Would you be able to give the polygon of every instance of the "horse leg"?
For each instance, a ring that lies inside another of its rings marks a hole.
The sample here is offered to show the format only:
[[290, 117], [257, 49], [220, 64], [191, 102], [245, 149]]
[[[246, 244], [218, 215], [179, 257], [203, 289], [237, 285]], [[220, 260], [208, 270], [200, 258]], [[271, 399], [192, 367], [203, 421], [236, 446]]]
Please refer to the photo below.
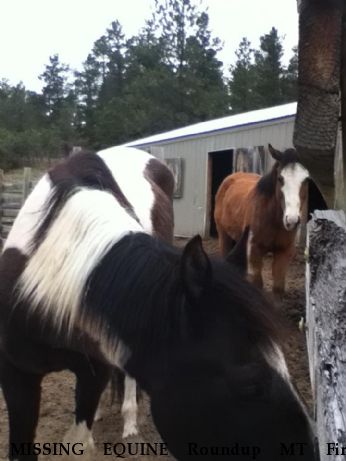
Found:
[[293, 256], [294, 252], [294, 247], [281, 251], [274, 252], [273, 257], [272, 271], [273, 281], [273, 292], [275, 300], [281, 302], [285, 291], [285, 279], [289, 264]]
[[124, 438], [138, 434], [137, 419], [137, 394], [136, 381], [128, 375], [125, 375], [124, 392], [124, 398], [121, 411], [124, 421], [123, 439]]
[[264, 253], [255, 245], [251, 244], [250, 247], [249, 261], [250, 277], [251, 282], [257, 287], [261, 289], [263, 288], [263, 279], [262, 275], [263, 261]]
[[94, 443], [92, 433], [92, 428], [101, 395], [105, 389], [110, 378], [110, 367], [98, 361], [88, 359], [83, 356], [78, 356], [72, 366], [68, 367], [76, 374], [75, 409], [75, 419], [74, 423], [70, 429], [66, 434], [64, 438], [64, 442], [77, 443], [83, 443], [84, 449], [94, 449]]
[[219, 241], [220, 252], [222, 257], [226, 258], [230, 252], [233, 248], [236, 242], [223, 230], [218, 227], [217, 228], [217, 229]]
[[27, 373], [18, 369], [4, 358], [0, 357], [0, 380], [4, 396], [8, 411], [9, 423], [9, 460], [18, 460], [37, 461], [37, 455], [31, 453], [32, 445], [34, 441], [39, 415], [39, 411], [41, 391], [41, 383], [43, 376], [38, 374]]

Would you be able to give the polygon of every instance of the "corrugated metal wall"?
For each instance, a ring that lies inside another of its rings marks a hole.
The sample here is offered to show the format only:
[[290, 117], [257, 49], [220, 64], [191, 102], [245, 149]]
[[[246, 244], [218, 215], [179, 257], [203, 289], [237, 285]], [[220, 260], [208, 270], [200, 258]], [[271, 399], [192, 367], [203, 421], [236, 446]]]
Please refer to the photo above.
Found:
[[[226, 149], [249, 148], [260, 146], [266, 146], [270, 143], [277, 149], [283, 149], [292, 146], [292, 142], [294, 122], [294, 116], [287, 119], [272, 122], [241, 127], [220, 133], [206, 134], [191, 138], [172, 140], [158, 144], [137, 146], [149, 151], [160, 159], [177, 158], [183, 158], [183, 190], [182, 197], [174, 199], [175, 225], [175, 235], [190, 237], [198, 233], [203, 236], [207, 236], [208, 222], [210, 218], [207, 214], [208, 210], [208, 153]], [[267, 158], [266, 167], [268, 170], [272, 164], [271, 158]]]

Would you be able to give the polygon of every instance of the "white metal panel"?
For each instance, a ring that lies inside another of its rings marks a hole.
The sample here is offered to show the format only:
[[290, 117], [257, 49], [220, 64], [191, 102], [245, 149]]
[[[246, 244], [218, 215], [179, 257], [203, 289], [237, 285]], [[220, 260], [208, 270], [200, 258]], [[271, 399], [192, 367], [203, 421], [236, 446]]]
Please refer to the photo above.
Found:
[[[207, 229], [207, 209], [208, 153], [221, 150], [262, 146], [266, 147], [270, 142], [276, 149], [283, 149], [292, 146], [294, 122], [294, 116], [282, 119], [260, 122], [255, 125], [240, 126], [213, 133], [201, 133], [198, 137], [193, 137], [164, 140], [153, 144], [147, 143], [142, 144], [138, 142], [136, 146], [149, 151], [160, 159], [183, 158], [183, 193], [181, 198], [174, 199], [175, 227], [175, 235], [192, 236], [198, 233], [205, 237]], [[269, 155], [266, 160], [266, 169], [270, 168], [273, 163]]]

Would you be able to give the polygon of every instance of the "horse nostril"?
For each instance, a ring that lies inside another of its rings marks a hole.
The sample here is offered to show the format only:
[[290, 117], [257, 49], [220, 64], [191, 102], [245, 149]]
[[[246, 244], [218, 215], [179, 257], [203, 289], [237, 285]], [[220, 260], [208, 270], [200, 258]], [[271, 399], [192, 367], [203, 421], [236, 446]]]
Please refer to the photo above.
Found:
[[286, 215], [284, 219], [284, 224], [287, 230], [291, 230], [295, 229], [299, 226], [301, 219], [298, 215], [298, 217], [291, 217], [293, 216]]

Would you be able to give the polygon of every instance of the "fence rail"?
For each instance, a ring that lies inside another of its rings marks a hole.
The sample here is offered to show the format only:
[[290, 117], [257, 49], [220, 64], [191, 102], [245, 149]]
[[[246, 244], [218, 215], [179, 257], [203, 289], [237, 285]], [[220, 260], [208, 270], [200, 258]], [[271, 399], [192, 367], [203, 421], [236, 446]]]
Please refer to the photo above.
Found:
[[3, 170], [0, 170], [0, 202], [1, 206], [0, 215], [0, 233], [1, 239], [3, 242], [6, 238], [21, 207], [27, 197], [32, 189], [35, 183], [32, 173], [32, 169], [29, 167], [25, 167], [21, 176], [6, 175]]

